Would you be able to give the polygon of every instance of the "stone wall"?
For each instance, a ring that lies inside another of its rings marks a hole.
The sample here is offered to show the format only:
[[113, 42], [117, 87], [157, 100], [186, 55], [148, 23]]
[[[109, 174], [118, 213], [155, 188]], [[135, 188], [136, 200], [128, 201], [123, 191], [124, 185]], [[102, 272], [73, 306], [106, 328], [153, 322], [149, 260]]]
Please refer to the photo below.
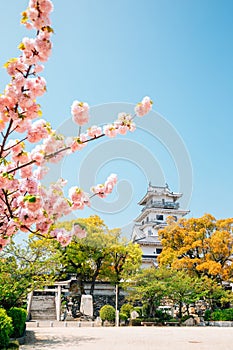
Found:
[[[56, 319], [56, 307], [55, 303], [56, 297], [56, 291], [51, 291], [51, 287], [46, 293], [46, 289], [42, 291], [37, 291], [33, 293], [30, 315], [31, 320], [52, 320]], [[96, 285], [93, 297], [93, 311], [95, 318], [99, 316], [99, 311], [101, 307], [107, 304], [111, 305], [115, 308], [116, 299], [115, 288], [114, 286], [108, 283], [104, 283], [98, 282]], [[72, 282], [72, 288], [63, 291], [61, 300], [63, 307], [61, 308], [62, 318], [64, 318], [70, 311], [73, 317], [75, 318], [80, 316], [80, 309], [81, 295], [78, 289], [74, 288], [74, 284]], [[125, 293], [121, 289], [118, 298], [118, 310], [125, 301]], [[90, 284], [86, 282], [85, 286], [85, 290], [86, 294], [89, 294], [90, 288]], [[56, 285], [53, 287], [56, 288]]]

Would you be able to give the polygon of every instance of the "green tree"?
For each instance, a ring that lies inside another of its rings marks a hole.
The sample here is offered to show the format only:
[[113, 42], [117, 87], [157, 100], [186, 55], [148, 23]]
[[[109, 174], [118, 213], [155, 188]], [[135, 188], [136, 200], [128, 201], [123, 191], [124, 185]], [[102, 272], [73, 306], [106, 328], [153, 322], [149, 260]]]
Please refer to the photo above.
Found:
[[41, 288], [45, 285], [52, 283], [54, 280], [58, 266], [56, 260], [47, 254], [45, 254], [45, 248], [37, 244], [37, 238], [34, 237], [29, 239], [29, 242], [23, 247], [13, 242], [7, 246], [5, 248], [0, 254], [0, 306], [8, 310], [12, 307], [17, 306], [22, 306], [25, 302], [28, 293], [32, 290], [37, 288]]
[[111, 283], [119, 285], [121, 281], [126, 281], [133, 277], [134, 274], [139, 270], [141, 265], [142, 253], [141, 249], [138, 245], [131, 242], [127, 242], [125, 239], [121, 239], [119, 233], [115, 236], [115, 240], [111, 246], [109, 252], [108, 261], [107, 259], [103, 268], [102, 274], [108, 278]]
[[170, 278], [165, 281], [167, 286], [166, 291], [166, 295], [171, 301], [172, 299], [173, 304], [177, 304], [179, 307], [179, 318], [181, 319], [183, 315], [183, 306], [187, 307], [185, 311], [189, 314], [189, 305], [199, 300], [206, 294], [206, 290], [203, 288], [201, 279], [197, 277], [192, 277], [188, 275], [185, 271], [178, 271], [172, 270], [171, 273]]
[[97, 216], [92, 216], [85, 219], [79, 219], [74, 221], [57, 224], [57, 227], [61, 226], [69, 230], [75, 223], [78, 224], [87, 231], [86, 237], [82, 239], [75, 237], [67, 247], [59, 247], [61, 254], [60, 262], [63, 276], [67, 274], [75, 274], [79, 284], [79, 288], [82, 294], [85, 294], [84, 283], [86, 281], [91, 282], [90, 294], [93, 294], [97, 279], [107, 280], [115, 284], [119, 282], [122, 278], [127, 278], [135, 271], [139, 268], [141, 261], [141, 251], [139, 247], [131, 243], [127, 243], [124, 239], [121, 239], [121, 231], [118, 229], [109, 230], [102, 219]]
[[202, 284], [201, 287], [204, 292], [205, 290], [204, 297], [204, 298], [208, 303], [210, 310], [214, 311], [216, 309], [220, 307], [223, 308], [228, 307], [233, 301], [233, 294], [231, 290], [227, 290], [226, 288], [218, 283], [213, 279], [203, 276], [201, 279]]
[[128, 299], [134, 302], [138, 301], [142, 303], [147, 309], [147, 317], [155, 317], [158, 306], [160, 305], [162, 300], [166, 295], [166, 284], [161, 277], [161, 272], [155, 268], [145, 269], [141, 270], [129, 281], [124, 286], [129, 288], [127, 288], [129, 294]]

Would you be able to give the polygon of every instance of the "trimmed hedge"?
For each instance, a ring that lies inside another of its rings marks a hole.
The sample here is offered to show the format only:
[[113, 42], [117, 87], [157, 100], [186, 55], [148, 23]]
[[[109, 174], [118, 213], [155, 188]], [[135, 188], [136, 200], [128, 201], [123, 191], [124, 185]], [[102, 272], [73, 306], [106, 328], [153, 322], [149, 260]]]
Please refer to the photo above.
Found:
[[130, 319], [131, 313], [134, 309], [134, 308], [131, 304], [127, 303], [125, 304], [123, 304], [120, 309], [120, 312], [127, 315], [128, 319], [129, 317]]
[[141, 318], [135, 318], [137, 319], [133, 319], [130, 321], [132, 326], [142, 326], [141, 322], [144, 320]]
[[27, 314], [26, 310], [22, 308], [13, 307], [7, 311], [8, 314], [12, 319], [14, 331], [9, 335], [14, 338], [18, 338], [23, 336], [25, 329], [26, 320]]
[[99, 314], [100, 312], [100, 317], [102, 321], [107, 321], [111, 322], [115, 321], [115, 308], [112, 306], [107, 304], [105, 305], [101, 308]]
[[0, 308], [0, 349], [4, 349], [8, 346], [10, 338], [10, 333], [13, 331], [12, 320], [7, 314], [6, 310]]
[[119, 315], [119, 319], [122, 321], [127, 321], [128, 319], [128, 318], [127, 314], [120, 312]]
[[217, 310], [212, 313], [211, 316], [211, 320], [216, 321], [233, 321], [233, 308], [228, 309], [218, 310]]

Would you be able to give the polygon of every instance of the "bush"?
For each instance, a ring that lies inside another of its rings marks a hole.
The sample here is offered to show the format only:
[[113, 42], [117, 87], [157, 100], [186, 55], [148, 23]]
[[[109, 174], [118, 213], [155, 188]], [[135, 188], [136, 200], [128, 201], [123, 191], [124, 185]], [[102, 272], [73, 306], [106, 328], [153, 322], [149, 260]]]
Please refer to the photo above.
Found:
[[120, 309], [120, 312], [126, 314], [129, 319], [131, 316], [132, 315], [130, 315], [134, 308], [132, 305], [127, 303], [128, 304], [123, 304]]
[[211, 320], [217, 321], [222, 320], [222, 315], [221, 310], [218, 310], [214, 311], [211, 315]]
[[214, 321], [233, 321], [233, 309], [231, 308], [229, 309], [217, 310], [212, 313], [211, 315], [211, 319]]
[[119, 319], [122, 321], [127, 321], [128, 317], [125, 313], [120, 312], [119, 315]]
[[11, 337], [18, 338], [23, 336], [25, 330], [25, 326], [27, 314], [26, 310], [21, 308], [13, 307], [7, 312], [12, 319], [14, 331], [10, 334]]
[[205, 321], [210, 321], [211, 317], [211, 312], [212, 314], [211, 310], [207, 309], [206, 311], [205, 309], [204, 318]]
[[17, 340], [11, 340], [9, 343], [7, 350], [15, 350], [19, 349], [19, 344]]
[[134, 311], [136, 311], [139, 315], [139, 317], [142, 317], [142, 307], [134, 307]]
[[11, 332], [13, 331], [12, 320], [7, 314], [5, 310], [4, 309], [0, 309], [0, 349], [3, 349], [7, 347], [9, 343], [10, 335]]
[[136, 318], [138, 319], [133, 319], [130, 321], [132, 326], [141, 326], [141, 322], [144, 321], [140, 318]]
[[150, 309], [148, 304], [144, 304], [142, 307], [142, 311], [143, 317], [149, 317], [149, 309]]
[[115, 310], [113, 306], [106, 304], [108, 305], [105, 305], [101, 308], [99, 314], [100, 312], [100, 317], [102, 321], [106, 321], [113, 322], [115, 321]]

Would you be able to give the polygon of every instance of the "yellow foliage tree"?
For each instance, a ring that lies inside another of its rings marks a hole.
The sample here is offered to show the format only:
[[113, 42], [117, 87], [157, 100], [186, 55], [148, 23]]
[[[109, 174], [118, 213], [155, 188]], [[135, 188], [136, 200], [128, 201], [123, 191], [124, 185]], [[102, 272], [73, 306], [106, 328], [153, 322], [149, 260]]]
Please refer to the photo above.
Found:
[[176, 222], [171, 218], [169, 218], [167, 227], [159, 231], [159, 234], [163, 248], [163, 250], [158, 259], [160, 266], [168, 266], [179, 270], [184, 269], [199, 276], [207, 276], [215, 279], [220, 282], [233, 280], [233, 218], [217, 220], [211, 214], [206, 214], [199, 218], [193, 218], [185, 219], [183, 218]]

